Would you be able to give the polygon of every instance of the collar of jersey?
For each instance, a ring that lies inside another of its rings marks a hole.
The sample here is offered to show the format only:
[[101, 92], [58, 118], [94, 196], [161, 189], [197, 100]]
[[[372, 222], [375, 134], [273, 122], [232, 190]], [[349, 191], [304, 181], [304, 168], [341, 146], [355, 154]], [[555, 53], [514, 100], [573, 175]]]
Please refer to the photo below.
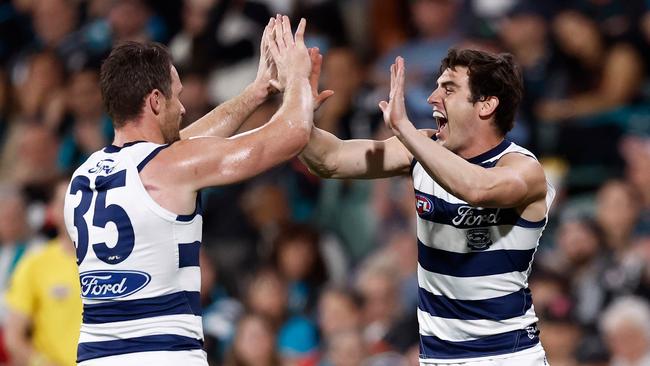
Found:
[[510, 146], [511, 142], [505, 138], [503, 141], [493, 148], [483, 153], [471, 158], [467, 159], [467, 161], [474, 164], [478, 164], [490, 159], [498, 155], [504, 151]]
[[104, 152], [109, 153], [113, 153], [118, 152], [123, 148], [131, 146], [138, 143], [147, 142], [142, 140], [137, 140], [139, 141], [133, 141], [124, 143], [120, 148], [120, 146], [116, 146], [112, 144], [107, 146], [104, 148]]

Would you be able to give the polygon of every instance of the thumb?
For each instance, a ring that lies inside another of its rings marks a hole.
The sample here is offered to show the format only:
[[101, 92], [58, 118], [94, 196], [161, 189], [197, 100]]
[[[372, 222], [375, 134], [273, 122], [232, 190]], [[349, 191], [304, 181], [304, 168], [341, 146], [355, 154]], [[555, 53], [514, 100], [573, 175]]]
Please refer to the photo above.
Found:
[[317, 98], [321, 103], [323, 102], [330, 97], [336, 93], [332, 90], [324, 90], [319, 94]]
[[381, 101], [378, 105], [382, 112], [386, 112], [386, 110], [388, 107], [388, 103], [385, 101]]

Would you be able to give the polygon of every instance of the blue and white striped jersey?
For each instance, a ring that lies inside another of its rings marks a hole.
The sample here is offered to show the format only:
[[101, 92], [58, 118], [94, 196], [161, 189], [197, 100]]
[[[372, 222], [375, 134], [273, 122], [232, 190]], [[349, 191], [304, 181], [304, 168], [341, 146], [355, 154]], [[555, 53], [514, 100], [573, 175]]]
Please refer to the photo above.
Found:
[[[446, 191], [432, 179], [418, 162], [414, 161], [412, 174], [415, 191], [417, 219], [419, 303], [417, 311], [420, 331], [420, 358], [422, 363], [439, 363], [460, 362], [504, 355], [540, 348], [535, 314], [528, 285], [528, 279], [534, 254], [547, 219], [536, 222], [527, 221], [514, 209], [506, 209], [473, 207]], [[502, 156], [509, 153], [519, 153], [534, 157], [529, 151], [504, 139], [497, 147], [467, 161], [487, 168], [494, 167]], [[548, 208], [554, 197], [554, 190], [549, 184], [546, 202]]]
[[201, 351], [203, 339], [199, 294], [200, 286], [199, 251], [202, 231], [202, 219], [199, 199], [195, 214], [178, 216], [160, 206], [149, 196], [138, 174], [156, 154], [167, 146], [144, 142], [132, 142], [121, 147], [109, 146], [95, 153], [74, 173], [65, 202], [65, 220], [68, 231], [75, 244], [80, 276], [83, 305], [83, 317], [78, 348], [77, 363], [111, 356], [111, 362], [120, 362], [119, 354], [125, 359], [136, 354], [142, 365], [147, 363], [147, 353], [160, 355], [160, 351]]

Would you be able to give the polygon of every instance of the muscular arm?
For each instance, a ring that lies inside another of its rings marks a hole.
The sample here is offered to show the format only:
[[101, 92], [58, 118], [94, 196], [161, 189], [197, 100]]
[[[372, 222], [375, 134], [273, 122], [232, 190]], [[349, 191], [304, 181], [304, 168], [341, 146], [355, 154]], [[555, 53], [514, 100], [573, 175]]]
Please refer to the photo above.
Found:
[[[230, 138], [206, 137], [184, 140], [174, 144], [160, 153], [155, 164], [150, 168], [158, 171], [149, 171], [160, 178], [170, 180], [170, 184], [180, 188], [184, 187], [192, 191], [211, 186], [228, 184], [244, 180], [287, 160], [299, 153], [308, 141], [313, 115], [313, 104], [309, 82], [305, 78], [289, 81], [285, 91], [285, 102], [268, 123], [256, 129]], [[174, 175], [165, 173], [174, 170]]]
[[[341, 140], [331, 133], [314, 127], [311, 134], [309, 143], [299, 156], [302, 162], [309, 168], [312, 173], [324, 178], [380, 178], [408, 174], [413, 156], [395, 136], [382, 141], [370, 140]], [[433, 131], [421, 131], [422, 137], [430, 136]]]
[[496, 166], [492, 168], [485, 168], [468, 162], [430, 139], [424, 138], [414, 127], [402, 126], [399, 138], [414, 155], [430, 176], [447, 191], [469, 203], [474, 206], [485, 207], [518, 207], [544, 198], [546, 193], [546, 183], [544, 173], [539, 163], [530, 157], [516, 153], [507, 154], [501, 158]]
[[266, 99], [268, 94], [266, 90], [266, 86], [258, 83], [252, 83], [239, 95], [223, 103], [205, 115], [201, 118], [180, 131], [181, 139], [187, 139], [192, 137], [207, 136], [229, 137], [233, 135], [242, 124]]
[[223, 103], [211, 111], [201, 118], [180, 131], [181, 139], [187, 139], [192, 137], [207, 136], [230, 137], [240, 128], [243, 123], [267, 98], [275, 89], [271, 84], [278, 85], [274, 79], [274, 67], [269, 50], [269, 34], [274, 31], [274, 21], [271, 19], [264, 30], [260, 47], [260, 57], [256, 79], [239, 95]]

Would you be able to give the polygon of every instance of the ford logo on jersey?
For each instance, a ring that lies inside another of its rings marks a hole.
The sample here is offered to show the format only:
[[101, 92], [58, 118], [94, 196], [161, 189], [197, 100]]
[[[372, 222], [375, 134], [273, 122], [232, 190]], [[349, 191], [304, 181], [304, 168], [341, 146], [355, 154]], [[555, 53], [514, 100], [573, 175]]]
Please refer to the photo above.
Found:
[[81, 296], [87, 299], [110, 299], [124, 297], [133, 294], [146, 286], [151, 281], [151, 276], [145, 272], [133, 271], [108, 270], [106, 271], [88, 271], [80, 274]]
[[416, 201], [416, 209], [418, 213], [418, 214], [422, 215], [431, 213], [433, 210], [433, 204], [431, 200], [427, 197], [423, 195], [417, 194], [415, 195]]

